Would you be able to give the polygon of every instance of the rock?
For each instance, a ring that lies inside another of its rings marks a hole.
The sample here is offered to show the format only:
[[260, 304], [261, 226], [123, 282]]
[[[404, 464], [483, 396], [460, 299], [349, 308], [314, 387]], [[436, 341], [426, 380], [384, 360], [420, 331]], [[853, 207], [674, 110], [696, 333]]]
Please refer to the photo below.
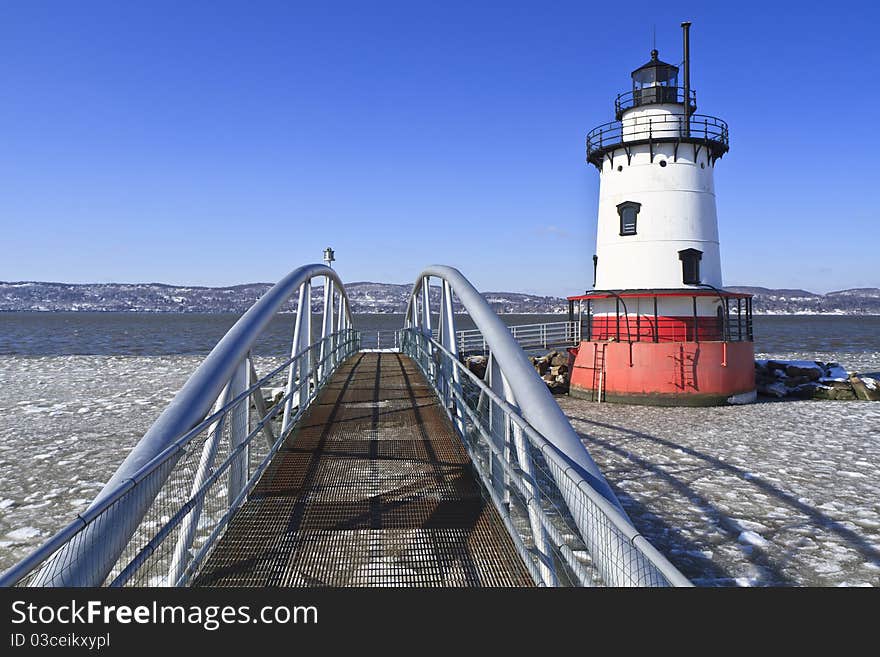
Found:
[[762, 395], [780, 398], [787, 396], [790, 390], [781, 382], [774, 382], [774, 383], [757, 386], [757, 392]]
[[562, 366], [567, 367], [569, 364], [569, 358], [567, 354], [557, 354], [550, 359], [550, 363], [551, 367], [557, 367]]
[[479, 355], [481, 356], [468, 356], [465, 360], [466, 367], [480, 379], [484, 379], [488, 363], [488, 357]]
[[853, 400], [857, 399], [856, 394], [851, 384], [847, 381], [830, 381], [826, 382], [812, 384], [812, 398], [824, 400]]
[[540, 358], [535, 361], [534, 366], [539, 375], [543, 376], [547, 372], [549, 368], [549, 361], [543, 358]]
[[814, 389], [818, 384], [814, 382], [810, 382], [789, 390], [788, 396], [799, 399], [813, 399], [814, 395]]
[[548, 374], [542, 377], [542, 380], [546, 383], [552, 394], [561, 394], [567, 391], [568, 387], [564, 377], [560, 376], [553, 376]]
[[818, 365], [815, 367], [802, 367], [795, 365], [786, 365], [785, 372], [788, 377], [798, 378], [805, 377], [809, 380], [815, 381], [824, 375], [824, 371]]
[[865, 401], [880, 401], [880, 380], [874, 378], [867, 375], [858, 375], [852, 374], [849, 380], [857, 399]]
[[874, 397], [880, 398], [880, 383], [876, 383], [872, 377], [868, 376], [869, 385], [856, 375], [851, 375], [837, 363], [823, 363], [819, 361], [780, 361], [768, 360], [755, 362], [755, 377], [756, 387], [759, 394], [776, 398], [789, 397], [804, 399], [837, 400], [853, 400]]
[[565, 364], [554, 366], [549, 367], [549, 373], [554, 376], [565, 375], [568, 371], [568, 366]]
[[824, 368], [823, 375], [820, 379], [821, 382], [834, 381], [848, 381], [850, 374], [842, 367], [836, 363], [830, 363]]

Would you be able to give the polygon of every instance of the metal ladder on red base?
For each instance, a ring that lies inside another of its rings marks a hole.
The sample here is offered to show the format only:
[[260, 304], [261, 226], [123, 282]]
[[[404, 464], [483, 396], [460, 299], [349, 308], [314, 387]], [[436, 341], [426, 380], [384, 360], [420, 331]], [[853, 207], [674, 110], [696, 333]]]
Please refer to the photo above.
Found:
[[593, 380], [591, 390], [591, 400], [598, 402], [603, 401], [604, 388], [605, 384], [605, 353], [607, 344], [594, 343], [593, 376]]

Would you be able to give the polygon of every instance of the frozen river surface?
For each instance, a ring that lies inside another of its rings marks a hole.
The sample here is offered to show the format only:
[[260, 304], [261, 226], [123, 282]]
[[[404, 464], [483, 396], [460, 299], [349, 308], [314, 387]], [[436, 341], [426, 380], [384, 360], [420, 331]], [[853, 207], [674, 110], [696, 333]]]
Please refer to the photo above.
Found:
[[783, 586], [788, 585], [830, 586], [843, 585], [880, 585], [880, 403], [827, 401], [764, 402], [747, 406], [715, 408], [668, 408], [599, 404], [561, 396], [558, 400], [639, 530], [697, 585]]
[[[560, 403], [618, 494], [638, 528], [698, 585], [880, 585], [880, 403], [795, 401], [723, 408], [679, 409], [593, 404], [561, 396]], [[0, 356], [0, 570], [10, 566], [83, 510], [203, 357], [199, 356]]]

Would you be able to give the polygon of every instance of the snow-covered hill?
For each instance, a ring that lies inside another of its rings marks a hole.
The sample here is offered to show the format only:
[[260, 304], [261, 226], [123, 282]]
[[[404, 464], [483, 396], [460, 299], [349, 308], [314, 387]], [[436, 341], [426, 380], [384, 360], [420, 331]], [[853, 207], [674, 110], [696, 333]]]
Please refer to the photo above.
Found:
[[753, 307], [756, 314], [829, 314], [852, 315], [880, 315], [880, 288], [864, 288], [835, 291], [822, 295], [799, 289], [771, 289], [760, 287], [727, 287], [728, 290], [750, 293], [754, 295]]
[[[259, 283], [217, 288], [208, 287], [176, 286], [155, 283], [135, 284], [73, 284], [38, 282], [0, 282], [0, 311], [93, 311], [240, 313], [246, 310], [272, 286], [266, 283]], [[411, 286], [368, 282], [356, 282], [345, 284], [354, 313], [404, 313]], [[491, 292], [483, 294], [498, 313], [562, 313], [568, 308], [564, 299], [506, 292]], [[324, 290], [318, 286], [313, 288], [312, 303], [314, 310], [320, 310]], [[439, 301], [439, 287], [432, 287], [432, 301]], [[286, 308], [293, 311], [293, 301]], [[456, 312], [462, 309], [456, 304]]]
[[[238, 313], [245, 312], [270, 286], [267, 282], [224, 287], [175, 286], [156, 283], [132, 284], [73, 284], [42, 282], [0, 282], [0, 311], [96, 311]], [[803, 290], [773, 289], [758, 287], [730, 287], [726, 289], [754, 294], [754, 309], [756, 314], [811, 314], [880, 315], [880, 288], [866, 288], [837, 291], [822, 295]], [[403, 313], [412, 286], [370, 282], [353, 282], [345, 285], [355, 313]], [[567, 312], [567, 301], [563, 298], [507, 292], [484, 292], [484, 296], [498, 313], [546, 314]], [[323, 288], [315, 287], [312, 296], [313, 309], [319, 310], [322, 302]], [[432, 301], [439, 301], [439, 286], [432, 288]], [[460, 305], [455, 304], [455, 311], [461, 311]], [[287, 308], [293, 310], [292, 301]]]

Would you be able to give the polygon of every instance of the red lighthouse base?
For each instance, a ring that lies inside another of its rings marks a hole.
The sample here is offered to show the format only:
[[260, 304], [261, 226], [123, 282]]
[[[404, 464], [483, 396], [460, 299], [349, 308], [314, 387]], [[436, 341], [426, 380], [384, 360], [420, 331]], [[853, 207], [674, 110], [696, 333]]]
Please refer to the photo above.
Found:
[[587, 399], [640, 404], [671, 406], [710, 406], [753, 401], [755, 395], [754, 346], [752, 341], [715, 341], [647, 342], [583, 341], [577, 350], [570, 376], [570, 395]]

